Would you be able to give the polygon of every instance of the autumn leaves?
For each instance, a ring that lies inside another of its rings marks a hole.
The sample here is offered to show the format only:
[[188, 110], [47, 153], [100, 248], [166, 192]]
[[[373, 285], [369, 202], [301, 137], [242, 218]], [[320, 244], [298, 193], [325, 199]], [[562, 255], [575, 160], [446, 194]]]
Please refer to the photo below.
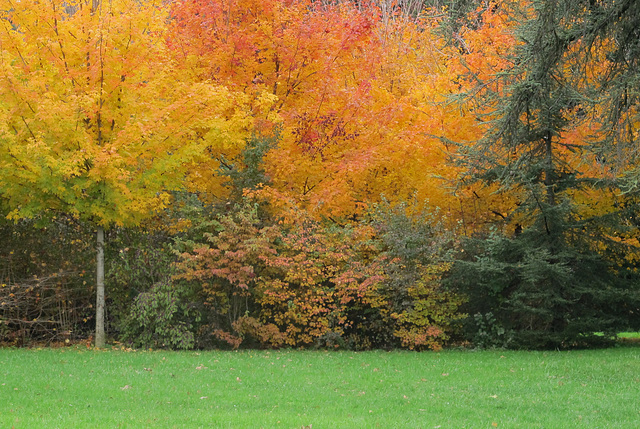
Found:
[[[458, 108], [446, 104], [447, 67], [443, 43], [432, 33], [429, 20], [422, 23], [397, 19], [383, 21], [379, 12], [373, 7], [358, 9], [347, 3], [324, 7], [317, 3], [268, 1], [229, 1], [217, 2], [185, 1], [173, 5], [169, 43], [197, 79], [215, 82], [240, 91], [249, 97], [271, 94], [271, 103], [251, 107], [257, 130], [268, 133], [274, 126], [280, 129], [278, 145], [266, 156], [265, 167], [273, 187], [318, 216], [345, 217], [361, 213], [369, 202], [378, 200], [382, 194], [393, 200], [406, 199], [417, 193], [439, 205], [457, 207], [443, 189], [443, 176], [450, 179], [453, 171], [445, 163], [447, 148], [434, 136], [449, 128], [449, 116], [459, 118]], [[211, 168], [218, 168], [213, 156]], [[466, 131], [456, 126], [456, 133]]]
[[372, 5], [358, 9], [348, 3], [329, 6], [304, 2], [232, 0], [219, 2], [187, 0], [168, 5], [157, 2], [21, 2], [19, 7], [5, 4], [2, 39], [2, 154], [3, 194], [15, 218], [57, 209], [106, 225], [137, 225], [141, 220], [170, 203], [167, 191], [184, 187], [212, 200], [226, 198], [225, 176], [215, 173], [230, 163], [237, 163], [250, 135], [278, 136], [278, 142], [264, 158], [264, 169], [274, 191], [318, 216], [345, 218], [362, 213], [364, 208], [382, 195], [395, 202], [415, 197], [446, 209], [457, 219], [465, 211], [450, 191], [456, 188], [457, 169], [446, 160], [453, 149], [443, 141], [472, 141], [479, 131], [474, 117], [447, 98], [461, 87], [461, 64], [434, 29], [435, 17], [422, 20], [383, 14]]

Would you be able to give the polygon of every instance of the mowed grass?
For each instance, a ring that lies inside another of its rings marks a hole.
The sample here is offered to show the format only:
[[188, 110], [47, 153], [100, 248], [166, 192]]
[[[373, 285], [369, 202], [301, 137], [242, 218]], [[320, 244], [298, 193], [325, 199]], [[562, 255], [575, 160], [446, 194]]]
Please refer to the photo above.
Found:
[[563, 352], [453, 351], [416, 353], [406, 352], [247, 351], [235, 352], [179, 352], [92, 350], [78, 348], [56, 349], [0, 349], [0, 428], [148, 428], [301, 428], [519, 428], [640, 428], [640, 348], [629, 346], [610, 349]]

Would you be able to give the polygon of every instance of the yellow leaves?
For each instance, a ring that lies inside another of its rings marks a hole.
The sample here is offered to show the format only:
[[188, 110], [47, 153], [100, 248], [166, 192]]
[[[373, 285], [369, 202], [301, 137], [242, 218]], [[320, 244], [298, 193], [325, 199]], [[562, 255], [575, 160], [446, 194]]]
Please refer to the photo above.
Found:
[[[58, 8], [54, 15], [53, 4], [23, 0], [20, 9], [0, 7], [10, 11], [12, 26], [3, 20], [4, 31], [0, 35], [3, 60], [0, 65], [0, 175], [3, 179], [2, 193], [15, 209], [9, 215], [15, 218], [30, 215], [47, 208], [54, 208], [96, 219], [99, 224], [132, 224], [169, 204], [168, 191], [182, 186], [187, 173], [194, 165], [223, 153], [236, 153], [253, 127], [250, 104], [255, 103], [269, 121], [275, 117], [268, 111], [275, 97], [257, 93], [252, 97], [210, 83], [195, 83], [185, 78], [166, 49], [164, 35], [168, 10], [160, 1], [140, 3], [132, 0], [117, 0], [102, 4], [95, 14], [84, 7], [69, 13], [75, 7]], [[210, 170], [204, 176], [211, 177], [212, 164], [202, 168]]]

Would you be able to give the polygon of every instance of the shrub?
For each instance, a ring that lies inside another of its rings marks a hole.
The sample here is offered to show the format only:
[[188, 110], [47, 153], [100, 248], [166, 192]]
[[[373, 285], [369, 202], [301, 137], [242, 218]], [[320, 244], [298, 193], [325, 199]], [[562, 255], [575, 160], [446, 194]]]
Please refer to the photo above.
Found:
[[200, 311], [189, 299], [190, 294], [186, 289], [167, 282], [156, 283], [148, 292], [140, 293], [135, 299], [129, 315], [124, 324], [122, 339], [135, 347], [144, 347], [180, 349], [192, 349], [196, 343], [197, 324], [201, 319]]
[[256, 204], [246, 201], [243, 205], [232, 208], [215, 221], [215, 230], [204, 234], [207, 243], [194, 244], [191, 251], [182, 253], [177, 278], [193, 282], [202, 288], [208, 310], [208, 329], [215, 339], [235, 348], [240, 346], [279, 347], [344, 347], [357, 349], [402, 347], [412, 349], [441, 348], [449, 339], [461, 300], [458, 295], [441, 287], [441, 275], [447, 267], [449, 239], [434, 215], [410, 217], [404, 207], [379, 212], [371, 220], [352, 227], [320, 222], [292, 206], [286, 214], [284, 222], [271, 223], [260, 220]]
[[256, 282], [257, 276], [264, 266], [263, 259], [275, 252], [273, 242], [277, 234], [277, 228], [270, 226], [263, 226], [258, 216], [258, 207], [247, 201], [245, 203], [220, 216], [210, 224], [215, 230], [203, 233], [203, 243], [193, 240], [186, 252], [182, 253], [176, 267], [177, 271], [176, 279], [182, 279], [196, 285], [202, 290], [207, 308], [207, 328], [217, 339], [227, 343], [234, 347], [238, 347], [241, 341], [241, 333], [235, 328], [243, 325], [238, 320], [248, 315], [255, 315], [257, 311], [256, 296]]
[[233, 328], [239, 335], [244, 343], [249, 346], [254, 346], [274, 348], [278, 348], [284, 345], [284, 336], [276, 326], [272, 324], [264, 324], [257, 319], [249, 316], [245, 316], [236, 320], [233, 324]]
[[472, 336], [471, 338], [472, 344], [481, 349], [500, 348], [508, 348], [513, 339], [513, 332], [505, 329], [491, 312], [483, 314], [479, 313], [474, 314], [473, 319], [469, 322], [473, 325], [468, 329]]
[[144, 228], [140, 227], [128, 228], [115, 228], [108, 231], [105, 249], [107, 263], [105, 275], [107, 307], [107, 322], [108, 332], [116, 338], [126, 329], [123, 325], [127, 322], [136, 298], [142, 293], [148, 292], [156, 285], [170, 282], [173, 271], [172, 266], [176, 258], [171, 249], [171, 236], [151, 222]]
[[407, 295], [412, 302], [404, 311], [390, 315], [395, 321], [395, 327], [394, 335], [400, 339], [402, 346], [412, 350], [427, 348], [438, 350], [449, 340], [452, 322], [462, 317], [458, 314], [458, 309], [463, 301], [459, 295], [443, 289], [440, 283], [442, 273], [447, 269], [447, 265], [443, 264], [439, 266], [435, 266], [425, 271], [424, 276], [412, 286], [407, 289]]
[[373, 208], [370, 221], [375, 230], [374, 238], [379, 252], [376, 260], [384, 274], [380, 292], [390, 313], [386, 324], [399, 346], [412, 349], [439, 349], [449, 340], [456, 321], [462, 317], [459, 312], [459, 308], [463, 301], [461, 296], [454, 292], [443, 288], [441, 284], [442, 276], [448, 269], [452, 260], [453, 232], [446, 229], [439, 218], [437, 211], [432, 211], [426, 208], [414, 209], [404, 203], [392, 208], [388, 203], [384, 202]]

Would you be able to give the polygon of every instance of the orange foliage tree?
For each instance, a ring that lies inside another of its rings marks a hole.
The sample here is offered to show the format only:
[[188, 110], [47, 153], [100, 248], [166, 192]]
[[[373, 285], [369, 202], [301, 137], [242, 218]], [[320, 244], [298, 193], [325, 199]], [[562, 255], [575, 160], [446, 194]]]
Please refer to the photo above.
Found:
[[[418, 20], [402, 14], [392, 15], [374, 6], [357, 8], [350, 2], [324, 6], [321, 2], [270, 0], [266, 1], [238, 0], [212, 1], [184, 0], [173, 4], [170, 45], [194, 79], [209, 80], [243, 92], [250, 98], [267, 92], [273, 96], [267, 109], [264, 103], [252, 111], [263, 132], [268, 132], [275, 120], [281, 128], [279, 144], [265, 158], [265, 168], [277, 193], [292, 198], [304, 208], [317, 215], [344, 218], [360, 214], [365, 206], [383, 195], [391, 201], [408, 200], [414, 193], [438, 206], [449, 208], [455, 217], [459, 214], [458, 204], [449, 192], [458, 170], [446, 162], [450, 149], [439, 137], [443, 135], [452, 140], [471, 139], [477, 130], [469, 116], [447, 100], [447, 95], [454, 92], [454, 82], [448, 78], [444, 42], [434, 31], [434, 20]], [[201, 191], [220, 192], [216, 186]]]

